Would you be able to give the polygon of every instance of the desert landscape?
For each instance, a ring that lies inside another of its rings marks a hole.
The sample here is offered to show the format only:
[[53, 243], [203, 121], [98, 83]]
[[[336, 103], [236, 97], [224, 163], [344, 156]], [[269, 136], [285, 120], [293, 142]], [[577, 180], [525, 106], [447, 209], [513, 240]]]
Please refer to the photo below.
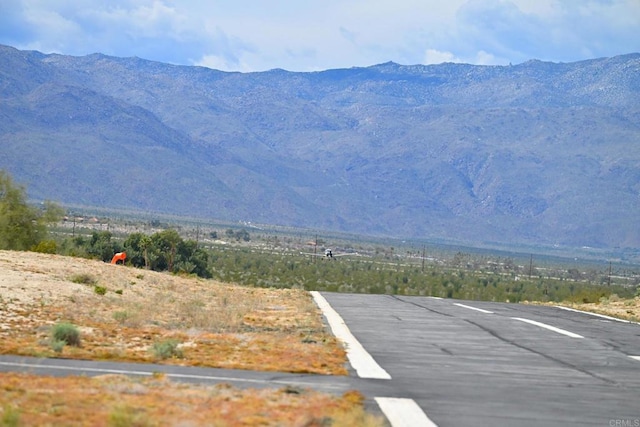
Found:
[[[346, 375], [346, 356], [341, 344], [326, 330], [321, 313], [306, 291], [251, 288], [191, 277], [184, 277], [91, 260], [30, 252], [0, 251], [0, 354], [173, 364], [268, 371], [299, 372], [332, 375]], [[269, 390], [240, 390], [227, 385], [201, 387], [171, 382], [161, 375], [143, 380], [119, 376], [52, 378], [13, 373], [0, 375], [0, 419], [4, 425], [325, 425], [382, 425], [382, 420], [366, 413], [363, 407], [364, 397], [356, 391], [337, 396], [306, 390], [275, 389]], [[68, 344], [54, 336], [59, 325], [74, 326], [78, 333], [78, 343]]]
[[[323, 323], [322, 314], [307, 291], [302, 290], [253, 288], [194, 277], [157, 272], [93, 260], [30, 252], [0, 251], [0, 354], [170, 364], [236, 369], [339, 375], [347, 375], [345, 350]], [[314, 391], [288, 388], [259, 390], [234, 388], [230, 385], [194, 386], [171, 381], [160, 374], [144, 379], [115, 375], [58, 378], [3, 372], [0, 376], [0, 420], [2, 425], [251, 425], [306, 426], [337, 425], [370, 426], [385, 425], [385, 420], [364, 411], [364, 396], [355, 390], [336, 396]], [[596, 304], [561, 304], [568, 307], [636, 321], [640, 318], [640, 298], [624, 300], [614, 295]], [[77, 331], [77, 342], [56, 337], [57, 327]]]

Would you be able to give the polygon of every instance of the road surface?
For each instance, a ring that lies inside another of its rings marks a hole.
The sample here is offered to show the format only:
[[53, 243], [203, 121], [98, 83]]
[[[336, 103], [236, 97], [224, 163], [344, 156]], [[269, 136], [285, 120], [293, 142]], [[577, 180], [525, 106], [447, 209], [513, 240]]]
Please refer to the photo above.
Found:
[[[422, 297], [321, 293], [323, 297], [342, 318], [352, 334], [390, 378], [385, 397], [412, 399], [433, 424], [440, 426], [640, 426], [640, 325], [555, 307], [498, 303], [460, 301]], [[409, 420], [405, 425], [419, 425]], [[431, 425], [421, 420], [420, 425]]]

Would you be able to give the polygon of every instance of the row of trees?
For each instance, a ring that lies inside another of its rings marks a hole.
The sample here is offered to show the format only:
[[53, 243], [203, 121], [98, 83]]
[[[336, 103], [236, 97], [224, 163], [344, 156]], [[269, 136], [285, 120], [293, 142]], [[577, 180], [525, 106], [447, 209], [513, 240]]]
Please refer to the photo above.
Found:
[[213, 277], [220, 280], [253, 286], [270, 287], [294, 287], [309, 290], [340, 292], [435, 296], [447, 298], [508, 302], [535, 301], [552, 301], [597, 302], [614, 294], [626, 298], [640, 295], [640, 289], [630, 286], [594, 284], [538, 277], [516, 279], [496, 272], [467, 272], [448, 270], [438, 266], [429, 266], [424, 270], [418, 266], [392, 264], [364, 258], [342, 258], [338, 261], [318, 261], [302, 255], [261, 252], [245, 248], [226, 248], [222, 250], [211, 250], [210, 257]]
[[[582, 282], [565, 282], [561, 280], [537, 278], [516, 280], [494, 272], [477, 272], [447, 271], [441, 268], [431, 267], [426, 271], [414, 266], [403, 266], [372, 260], [346, 260], [339, 262], [317, 262], [301, 255], [264, 253], [255, 250], [230, 248], [203, 250], [195, 241], [183, 239], [175, 229], [167, 229], [153, 234], [133, 233], [122, 239], [115, 238], [110, 231], [93, 232], [90, 236], [68, 237], [58, 241], [48, 239], [47, 224], [58, 221], [64, 211], [50, 202], [40, 208], [27, 205], [24, 189], [14, 184], [9, 175], [0, 170], [0, 249], [31, 250], [100, 259], [108, 263], [116, 252], [127, 251], [127, 265], [159, 271], [181, 272], [254, 286], [275, 287], [295, 287], [312, 290], [411, 295], [429, 295], [453, 298], [517, 302], [525, 300], [596, 302], [615, 293], [623, 297], [629, 297], [640, 290], [632, 287], [593, 285]], [[226, 235], [243, 241], [249, 238], [247, 231], [235, 232], [229, 229]]]
[[108, 263], [116, 252], [127, 252], [126, 263], [133, 266], [158, 271], [165, 271], [195, 274], [201, 277], [211, 277], [208, 264], [208, 253], [197, 246], [197, 242], [190, 240], [184, 240], [175, 229], [168, 229], [149, 235], [138, 233], [132, 233], [123, 241], [115, 238], [111, 232], [107, 231], [93, 232], [90, 237], [80, 236], [66, 239], [60, 244], [59, 253], [67, 255], [99, 259]]

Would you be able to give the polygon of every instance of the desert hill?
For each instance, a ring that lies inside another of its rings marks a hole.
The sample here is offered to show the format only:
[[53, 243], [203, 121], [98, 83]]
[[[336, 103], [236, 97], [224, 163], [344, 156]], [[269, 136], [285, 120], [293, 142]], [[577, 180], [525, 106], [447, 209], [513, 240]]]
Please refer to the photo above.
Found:
[[462, 64], [418, 65], [380, 64], [376, 66], [303, 73], [274, 70], [257, 73], [233, 73], [96, 54], [80, 57], [44, 54], [1, 46], [0, 51], [0, 165], [28, 188], [30, 197], [70, 204], [115, 208], [400, 237], [470, 242], [640, 248], [640, 124], [640, 53], [571, 63], [548, 63], [534, 60], [512, 66], [477, 66]]

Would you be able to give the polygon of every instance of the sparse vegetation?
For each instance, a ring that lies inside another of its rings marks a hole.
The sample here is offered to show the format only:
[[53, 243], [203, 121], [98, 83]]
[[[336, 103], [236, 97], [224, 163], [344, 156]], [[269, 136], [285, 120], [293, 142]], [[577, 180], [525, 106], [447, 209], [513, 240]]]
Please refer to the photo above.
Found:
[[2, 407], [2, 412], [0, 418], [0, 427], [16, 427], [20, 426], [20, 412], [15, 406], [11, 405], [6, 405]]
[[338, 292], [435, 296], [449, 298], [506, 302], [537, 301], [566, 301], [586, 303], [596, 302], [615, 293], [627, 299], [635, 294], [635, 286], [607, 285], [596, 279], [601, 276], [595, 274], [593, 279], [578, 280], [563, 276], [560, 269], [530, 276], [525, 268], [516, 266], [513, 262], [484, 260], [480, 257], [474, 261], [468, 256], [457, 264], [455, 255], [449, 264], [430, 265], [423, 269], [418, 265], [403, 261], [398, 257], [391, 258], [392, 262], [380, 257], [342, 259], [336, 262], [324, 261], [318, 262], [302, 255], [261, 252], [244, 248], [211, 251], [212, 269], [215, 278], [247, 285], [280, 288], [292, 287], [313, 290]]
[[93, 284], [97, 283], [97, 279], [93, 275], [86, 273], [80, 273], [74, 275], [70, 277], [70, 281], [74, 283], [90, 285], [95, 285]]
[[[82, 333], [82, 347], [63, 344], [65, 358], [155, 362], [154, 346], [165, 359], [159, 363], [328, 374], [346, 374], [344, 352], [337, 340], [326, 332], [318, 311], [307, 293], [300, 291], [251, 288], [149, 271], [130, 285], [139, 271], [133, 268], [116, 267], [96, 261], [22, 252], [0, 251], [0, 274], [11, 283], [21, 284], [3, 292], [7, 313], [3, 311], [0, 322], [10, 327], [0, 328], [0, 354], [60, 356], [51, 346], [54, 328], [43, 326], [62, 318]], [[56, 378], [24, 374], [0, 373], [0, 402], [18, 402], [13, 413], [19, 415], [20, 425], [171, 425], [183, 423], [196, 426], [211, 425], [211, 420], [218, 420], [225, 425], [259, 424], [270, 425], [330, 425], [381, 426], [383, 422], [365, 411], [361, 402], [350, 394], [341, 397], [300, 389], [294, 393], [283, 389], [239, 390], [223, 384], [215, 387], [196, 386], [170, 382], [160, 374], [141, 380], [112, 375], [95, 378], [81, 377]], [[86, 272], [124, 290], [126, 297], [104, 297], [96, 295], [91, 287], [59, 279]], [[44, 293], [48, 304], [39, 304]], [[164, 348], [163, 341], [175, 340]]]
[[125, 405], [120, 405], [113, 408], [108, 417], [108, 427], [143, 427], [151, 425], [145, 417], [145, 413], [137, 408]]
[[176, 340], [172, 339], [170, 339], [157, 342], [155, 342], [152, 347], [152, 352], [155, 358], [159, 360], [165, 360], [171, 358], [175, 358], [182, 359], [184, 356], [182, 351], [179, 347], [180, 343]]
[[52, 331], [52, 341], [55, 345], [59, 345], [59, 343], [63, 343], [67, 345], [78, 347], [80, 346], [80, 333], [78, 329], [75, 325], [66, 322], [62, 322], [57, 324], [53, 326]]
[[[180, 225], [163, 224], [166, 229], [150, 235], [137, 232], [95, 238], [96, 231], [91, 232], [91, 238], [63, 238], [59, 246], [64, 254], [72, 246], [80, 253], [90, 253], [92, 244], [107, 238], [114, 250], [126, 250], [128, 265], [160, 271], [168, 270], [175, 273], [188, 274], [251, 286], [359, 293], [377, 293], [407, 295], [429, 295], [450, 298], [510, 302], [526, 301], [592, 303], [615, 293], [626, 299], [640, 291], [640, 274], [631, 268], [628, 277], [612, 277], [606, 266], [597, 267], [587, 264], [583, 267], [574, 265], [572, 260], [566, 265], [535, 265], [527, 260], [495, 255], [488, 251], [480, 251], [476, 253], [444, 252], [436, 259], [420, 263], [421, 252], [408, 249], [362, 242], [357, 250], [366, 256], [342, 258], [331, 263], [301, 254], [300, 245], [306, 244], [299, 238], [263, 235], [247, 240], [239, 236], [246, 236], [246, 229], [236, 230], [229, 228], [223, 234], [231, 241], [223, 245], [210, 243], [203, 245], [182, 237], [191, 235]], [[326, 245], [322, 238], [317, 244]]]
[[52, 337], [49, 344], [50, 344], [51, 349], [56, 353], [62, 353], [63, 350], [66, 343], [65, 341], [56, 339]]
[[256, 425], [273, 426], [334, 426], [379, 427], [385, 425], [383, 419], [367, 413], [362, 406], [361, 394], [355, 391], [348, 392], [340, 397], [307, 389], [296, 389], [294, 394], [290, 388], [272, 389], [238, 389], [226, 384], [203, 386], [172, 382], [158, 376], [146, 378], [130, 378], [120, 375], [106, 375], [93, 378], [81, 376], [63, 378], [10, 373], [0, 373], [0, 402], [16, 402], [14, 406], [5, 406], [0, 414], [1, 426], [63, 425], [68, 426], [106, 425], [111, 427], [173, 425], [206, 426], [216, 425], [225, 426]]
[[[44, 326], [65, 319], [70, 324], [81, 325], [82, 347], [64, 345], [64, 356], [68, 358], [99, 359], [144, 362], [178, 363], [188, 365], [333, 374], [346, 374], [344, 352], [338, 341], [326, 331], [313, 301], [307, 293], [299, 290], [271, 290], [231, 285], [215, 281], [148, 271], [140, 279], [138, 269], [106, 264], [98, 261], [22, 252], [0, 251], [0, 265], [2, 277], [21, 286], [11, 287], [9, 294], [2, 292], [7, 305], [0, 318], [0, 354], [18, 354], [34, 356], [58, 356], [52, 345], [52, 329]], [[124, 291], [121, 297], [112, 292], [100, 297], [92, 287], [58, 279], [89, 273], [101, 281]], [[158, 359], [154, 356], [153, 345], [169, 339], [179, 341], [183, 358]], [[34, 266], [49, 273], [32, 277]], [[43, 291], [48, 303], [41, 304]]]
[[102, 286], [95, 285], [94, 288], [94, 292], [99, 295], [105, 295], [107, 291], [107, 288]]
[[113, 314], [113, 318], [120, 324], [124, 324], [130, 317], [130, 314], [126, 311], [115, 311]]

